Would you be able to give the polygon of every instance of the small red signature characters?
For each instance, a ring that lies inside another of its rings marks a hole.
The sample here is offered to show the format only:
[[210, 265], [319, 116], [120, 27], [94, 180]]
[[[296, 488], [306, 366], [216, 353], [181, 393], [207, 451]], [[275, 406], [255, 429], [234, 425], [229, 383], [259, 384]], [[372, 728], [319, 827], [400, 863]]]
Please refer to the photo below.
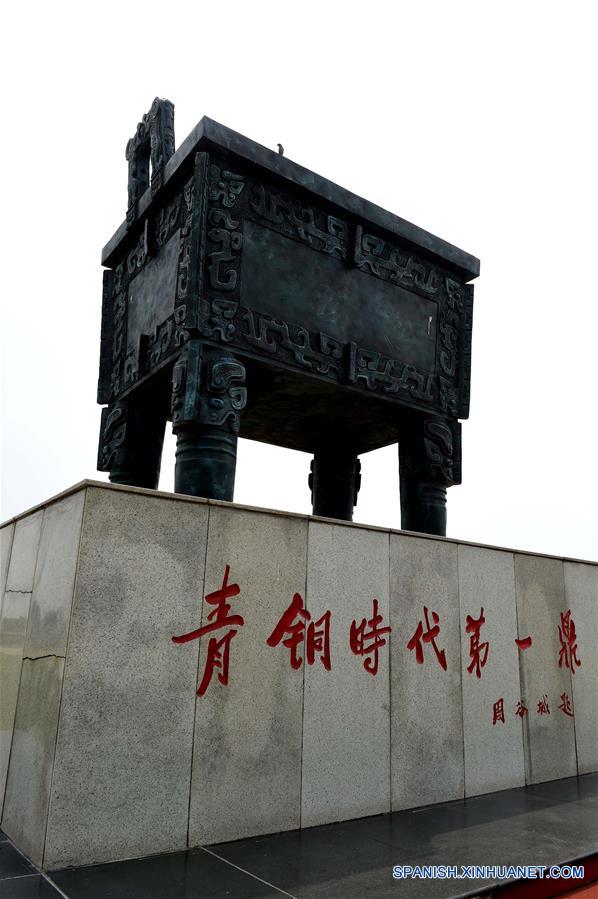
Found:
[[432, 611], [433, 626], [431, 628], [429, 620], [428, 608], [424, 606], [424, 614], [426, 626], [426, 632], [424, 633], [421, 618], [414, 634], [407, 644], [407, 648], [412, 652], [415, 648], [416, 656], [416, 662], [423, 665], [424, 657], [422, 642], [427, 643], [431, 643], [433, 647], [440, 666], [446, 671], [447, 666], [445, 650], [439, 650], [436, 643], [436, 638], [440, 632], [439, 617], [437, 613]]
[[[291, 657], [291, 668], [300, 669], [303, 660], [297, 651], [299, 645], [305, 641], [306, 647], [306, 661], [308, 665], [313, 665], [317, 653], [326, 671], [331, 671], [330, 644], [330, 625], [331, 611], [326, 611], [324, 615], [315, 622], [311, 620], [311, 615], [308, 610], [304, 608], [304, 601], [300, 593], [295, 593], [291, 603], [281, 617], [278, 623], [266, 641], [269, 646], [275, 647], [282, 641], [283, 645], [290, 649]], [[305, 626], [306, 622], [308, 624], [306, 633]]]
[[518, 648], [522, 651], [526, 650], [532, 646], [532, 636], [526, 636], [528, 637], [517, 639], [514, 641]]
[[550, 714], [550, 710], [548, 702], [548, 698], [545, 693], [542, 698], [538, 703], [537, 714], [542, 715]]
[[494, 727], [498, 722], [505, 723], [504, 708], [504, 698], [500, 698], [493, 706], [493, 719], [492, 723]]
[[570, 700], [567, 693], [565, 692], [560, 695], [561, 700], [561, 704], [557, 707], [570, 717], [574, 717], [574, 715]]
[[571, 617], [571, 611], [570, 609], [565, 613], [560, 613], [560, 617], [561, 623], [558, 628], [559, 638], [561, 645], [558, 660], [558, 667], [561, 668], [565, 663], [565, 667], [570, 669], [572, 674], [576, 672], [576, 667], [581, 667], [581, 662], [577, 656], [576, 630], [574, 621]]
[[354, 655], [368, 656], [363, 663], [364, 669], [374, 676], [377, 674], [379, 661], [379, 651], [388, 641], [381, 635], [391, 633], [391, 626], [380, 627], [384, 617], [378, 612], [378, 598], [373, 598], [373, 615], [368, 621], [364, 617], [359, 625], [354, 619], [350, 626], [349, 646]]
[[237, 632], [236, 628], [244, 626], [244, 620], [242, 616], [237, 614], [230, 614], [231, 607], [227, 600], [239, 594], [241, 589], [238, 584], [229, 584], [228, 580], [231, 567], [227, 563], [221, 588], [205, 596], [205, 601], [216, 607], [207, 617], [209, 623], [189, 633], [172, 637], [172, 641], [177, 644], [185, 643], [229, 625], [229, 629], [221, 639], [211, 636], [208, 645], [206, 663], [203, 676], [197, 692], [200, 697], [204, 695], [211, 681], [214, 670], [218, 669], [218, 680], [224, 686], [228, 684], [230, 652], [230, 642]]
[[521, 718], [528, 714], [528, 710], [523, 701], [519, 700], [515, 711], [515, 715]]
[[471, 662], [467, 669], [470, 674], [475, 670], [476, 677], [481, 679], [481, 670], [485, 665], [488, 659], [489, 649], [489, 642], [480, 643], [480, 631], [482, 626], [485, 622], [484, 611], [481, 606], [480, 616], [476, 619], [469, 615], [466, 616], [466, 633], [471, 634], [470, 639], [470, 654]]

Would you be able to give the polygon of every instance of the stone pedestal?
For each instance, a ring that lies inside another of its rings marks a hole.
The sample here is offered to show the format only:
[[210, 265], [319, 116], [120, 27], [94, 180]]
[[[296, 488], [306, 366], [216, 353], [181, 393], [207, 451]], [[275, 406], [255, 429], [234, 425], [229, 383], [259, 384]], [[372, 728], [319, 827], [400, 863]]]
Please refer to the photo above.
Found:
[[598, 770], [598, 706], [596, 699], [598, 568], [596, 564], [483, 547], [128, 487], [85, 482], [1, 527], [3, 613], [0, 622], [0, 826], [33, 862], [48, 868], [116, 860], [364, 816]]

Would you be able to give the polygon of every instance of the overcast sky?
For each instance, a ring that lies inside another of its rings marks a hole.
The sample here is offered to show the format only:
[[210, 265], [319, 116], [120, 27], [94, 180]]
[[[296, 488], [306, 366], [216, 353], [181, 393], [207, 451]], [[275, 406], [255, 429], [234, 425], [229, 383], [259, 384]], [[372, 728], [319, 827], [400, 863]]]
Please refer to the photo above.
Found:
[[[123, 219], [127, 206], [125, 144], [156, 94], [174, 101], [177, 146], [204, 114], [273, 149], [282, 141], [287, 156], [481, 258], [475, 293], [471, 417], [463, 426], [463, 485], [448, 490], [448, 535], [469, 540], [591, 559], [598, 558], [597, 418], [596, 414], [598, 311], [595, 281], [598, 195], [596, 172], [596, 31], [592, 3], [508, 2], [276, 2], [178, 3], [32, 3], [11, 6], [2, 53], [4, 96], [2, 386], [2, 520], [16, 514], [85, 477], [106, 479], [95, 470], [100, 408], [95, 404], [100, 330], [101, 249]], [[235, 498], [238, 502], [308, 512], [308, 456], [241, 440]], [[400, 527], [397, 450], [393, 446], [362, 457], [363, 484], [355, 520]], [[174, 442], [171, 434], [166, 442], [160, 487], [173, 489]]]

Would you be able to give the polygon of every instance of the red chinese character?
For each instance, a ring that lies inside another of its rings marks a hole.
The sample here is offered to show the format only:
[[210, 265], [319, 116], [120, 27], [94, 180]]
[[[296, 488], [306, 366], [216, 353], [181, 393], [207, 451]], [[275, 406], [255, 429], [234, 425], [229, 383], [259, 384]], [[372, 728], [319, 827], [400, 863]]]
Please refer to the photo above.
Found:
[[571, 616], [570, 608], [566, 613], [560, 613], [560, 617], [561, 623], [558, 629], [561, 646], [558, 661], [558, 667], [561, 668], [564, 662], [566, 667], [570, 669], [573, 675], [575, 672], [575, 666], [580, 667], [581, 663], [577, 656], [576, 630], [574, 622]]
[[475, 619], [469, 615], [466, 616], [466, 633], [471, 633], [470, 642], [470, 653], [471, 663], [466, 670], [471, 674], [475, 668], [476, 677], [481, 678], [481, 668], [484, 667], [487, 661], [489, 650], [489, 642], [480, 643], [480, 631], [482, 626], [486, 620], [484, 616], [482, 606], [479, 618]]
[[[357, 655], [374, 654], [369, 658], [364, 658], [364, 669], [375, 676], [378, 669], [378, 661], [379, 649], [388, 642], [381, 635], [391, 632], [391, 627], [379, 627], [383, 620], [383, 616], [378, 613], [378, 599], [373, 598], [373, 615], [367, 622], [364, 617], [358, 627], [356, 619], [351, 622], [349, 643], [351, 651]], [[366, 624], [371, 630], [366, 631]], [[367, 646], [367, 642], [372, 644]]]
[[[304, 608], [302, 595], [295, 593], [292, 602], [283, 614], [275, 628], [266, 641], [269, 646], [276, 647], [281, 641], [291, 652], [291, 666], [295, 669], [301, 668], [302, 660], [297, 653], [297, 646], [306, 639], [306, 663], [311, 666], [315, 660], [316, 652], [320, 655], [322, 663], [326, 670], [331, 670], [329, 635], [331, 612], [327, 611], [322, 617], [315, 622], [311, 621], [311, 614]], [[308, 622], [307, 632], [305, 635], [305, 622]], [[285, 634], [289, 635], [283, 640]]]
[[[216, 591], [205, 596], [205, 601], [217, 607], [207, 616], [208, 624], [184, 635], [172, 636], [172, 641], [177, 644], [188, 642], [227, 625], [243, 626], [244, 622], [243, 617], [237, 614], [230, 614], [231, 607], [227, 600], [239, 594], [241, 589], [238, 584], [228, 584], [230, 567], [227, 563], [221, 588]], [[211, 637], [208, 644], [206, 663], [202, 679], [197, 691], [198, 696], [203, 696], [208, 687], [215, 669], [220, 669], [218, 673], [218, 680], [223, 685], [228, 685], [230, 642], [237, 632], [233, 627], [219, 640], [215, 637]]]
[[517, 702], [517, 707], [515, 712], [516, 716], [522, 718], [528, 714], [528, 709], [521, 700]]
[[514, 641], [520, 650], [526, 650], [532, 646], [532, 636], [528, 636], [520, 639], [516, 639]]
[[407, 644], [407, 648], [412, 651], [414, 648], [416, 652], [416, 660], [418, 664], [423, 664], [424, 659], [422, 643], [431, 643], [433, 647], [440, 665], [446, 672], [447, 668], [445, 650], [439, 651], [437, 646], [435, 640], [440, 631], [439, 622], [439, 618], [436, 612], [432, 611], [432, 618], [435, 626], [430, 627], [428, 612], [428, 608], [424, 606], [424, 613], [427, 631], [423, 633], [423, 627], [421, 619], [413, 636]]
[[571, 717], [575, 717], [571, 705], [570, 700], [566, 692], [561, 695], [562, 704], [557, 707], [560, 709], [567, 715]]
[[543, 715], [550, 714], [550, 711], [548, 703], [548, 699], [546, 693], [543, 697], [538, 703], [537, 712], [539, 715]]
[[504, 710], [504, 699], [500, 698], [493, 706], [493, 720], [492, 722], [493, 726], [498, 722], [505, 723]]

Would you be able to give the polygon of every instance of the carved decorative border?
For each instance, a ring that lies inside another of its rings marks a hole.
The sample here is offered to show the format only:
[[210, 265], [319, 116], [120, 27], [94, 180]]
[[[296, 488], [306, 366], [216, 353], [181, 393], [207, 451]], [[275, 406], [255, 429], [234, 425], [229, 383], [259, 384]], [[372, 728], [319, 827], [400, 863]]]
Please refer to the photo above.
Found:
[[315, 373], [333, 378], [339, 381], [343, 379], [343, 344], [322, 332], [312, 336], [308, 330], [300, 326], [296, 326], [252, 310], [246, 307], [241, 307], [240, 326], [240, 336], [246, 344], [262, 353], [273, 355], [285, 352], [288, 360], [300, 367], [311, 369]]
[[268, 225], [280, 233], [303, 242], [313, 249], [336, 257], [345, 261], [348, 256], [349, 227], [346, 222], [313, 206], [308, 206], [283, 193], [275, 192], [262, 183], [252, 183], [248, 211], [259, 223]]
[[109, 471], [122, 465], [125, 460], [127, 427], [127, 408], [125, 403], [117, 403], [102, 410], [97, 463], [97, 469], [101, 471]]
[[233, 218], [233, 210], [238, 197], [246, 186], [244, 177], [212, 164], [209, 173], [209, 207], [207, 215], [207, 243], [206, 264], [208, 285], [211, 290], [238, 294], [240, 259], [240, 253], [243, 242], [240, 219]]
[[438, 325], [437, 360], [437, 374], [440, 408], [443, 413], [455, 418], [458, 416], [460, 406], [458, 369], [459, 357], [459, 347], [463, 326], [464, 304], [464, 294], [463, 285], [451, 278], [446, 276], [445, 283], [446, 301], [441, 304]]
[[295, 366], [339, 383], [362, 385], [372, 392], [408, 397], [418, 404], [429, 406], [437, 401], [434, 377], [428, 373], [418, 371], [414, 366], [402, 363], [351, 342], [344, 343], [323, 332], [311, 332], [303, 327], [251, 309], [232, 300], [224, 301], [214, 297], [204, 305], [203, 336], [218, 339], [243, 351], [250, 350], [264, 356], [277, 357], [286, 364]]
[[439, 269], [423, 262], [421, 258], [394, 245], [380, 237], [364, 232], [361, 224], [355, 227], [355, 236], [353, 260], [354, 264], [359, 270], [367, 272], [381, 279], [420, 293], [428, 297], [435, 297], [442, 288], [442, 275]]
[[448, 486], [460, 484], [462, 479], [461, 440], [461, 424], [455, 420], [443, 421], [439, 419], [429, 419], [423, 422], [423, 435], [425, 459], [430, 478]]
[[188, 425], [202, 424], [214, 427], [225, 427], [235, 435], [240, 430], [240, 412], [246, 407], [247, 393], [245, 385], [246, 371], [241, 362], [226, 353], [211, 349], [205, 352], [200, 339], [191, 339], [181, 353], [173, 370], [171, 402], [171, 412], [174, 432]]
[[[190, 178], [172, 201], [158, 209], [155, 215], [145, 221], [143, 229], [130, 247], [121, 263], [111, 272], [105, 272], [102, 308], [102, 342], [98, 402], [107, 403], [117, 398], [139, 380], [142, 376], [160, 365], [163, 360], [189, 339], [189, 331], [185, 329], [191, 245], [194, 179]], [[180, 242], [175, 307], [174, 314], [158, 326], [153, 335], [141, 335], [139, 346], [126, 353], [127, 335], [127, 304], [129, 285], [175, 234], [180, 229]]]
[[470, 408], [471, 373], [472, 338], [473, 318], [474, 286], [467, 284], [464, 288], [464, 310], [461, 331], [461, 340], [459, 352], [458, 388], [459, 396], [459, 405], [457, 414], [459, 418], [468, 419]]
[[101, 325], [100, 350], [100, 362], [97, 395], [97, 403], [102, 404], [108, 403], [111, 396], [111, 383], [113, 367], [113, 333], [114, 327], [112, 303], [114, 292], [114, 274], [112, 270], [104, 270], [103, 279]]
[[432, 375], [419, 371], [412, 365], [399, 362], [378, 352], [358, 347], [354, 342], [349, 345], [350, 350], [348, 379], [350, 383], [364, 383], [369, 390], [379, 390], [385, 394], [402, 395], [407, 394], [414, 400], [420, 403], [429, 404], [434, 402], [433, 384], [434, 380]]

